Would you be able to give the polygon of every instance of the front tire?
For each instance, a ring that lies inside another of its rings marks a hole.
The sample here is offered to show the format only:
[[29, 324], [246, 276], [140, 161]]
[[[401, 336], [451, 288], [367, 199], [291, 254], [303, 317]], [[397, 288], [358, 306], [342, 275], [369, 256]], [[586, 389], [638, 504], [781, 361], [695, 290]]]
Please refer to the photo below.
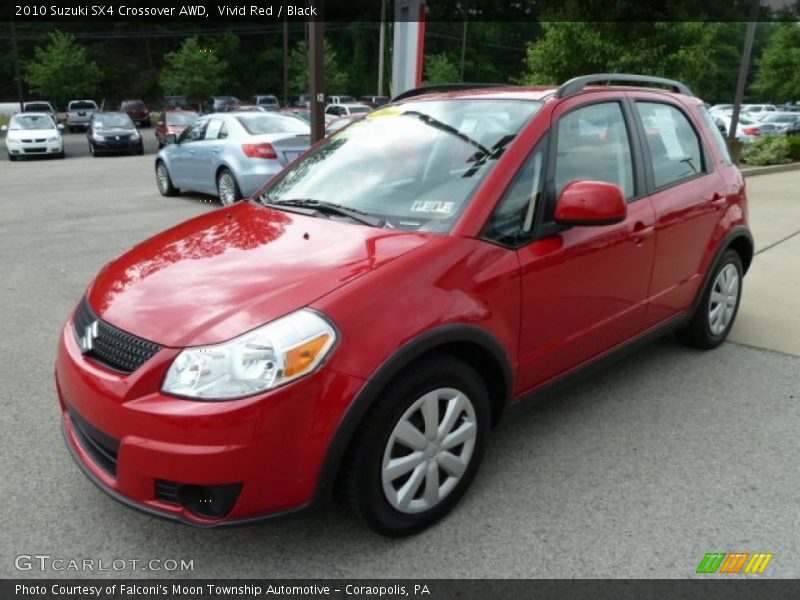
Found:
[[693, 318], [685, 329], [678, 331], [678, 338], [687, 345], [701, 349], [712, 349], [720, 345], [728, 336], [737, 315], [741, 297], [744, 268], [739, 255], [735, 250], [727, 249], [710, 277]]
[[371, 527], [384, 536], [405, 536], [418, 532], [440, 520], [456, 505], [471, 483], [484, 453], [490, 420], [489, 396], [484, 382], [470, 366], [451, 356], [437, 356], [409, 367], [390, 384], [359, 428], [344, 463], [339, 493], [347, 505]]
[[226, 168], [222, 168], [217, 177], [217, 194], [223, 206], [229, 206], [240, 200], [242, 197], [238, 184], [232, 172]]
[[179, 194], [179, 189], [173, 186], [169, 172], [166, 166], [163, 162], [158, 162], [156, 166], [156, 180], [159, 191], [163, 196], [175, 196]]

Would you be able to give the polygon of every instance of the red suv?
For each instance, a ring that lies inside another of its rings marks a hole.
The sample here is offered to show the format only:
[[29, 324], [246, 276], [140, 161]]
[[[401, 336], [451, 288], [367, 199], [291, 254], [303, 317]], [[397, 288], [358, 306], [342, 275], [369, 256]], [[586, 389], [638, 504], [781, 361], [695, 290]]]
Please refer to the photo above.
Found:
[[137, 127], [149, 127], [151, 124], [151, 116], [148, 108], [142, 100], [122, 100], [120, 107], [120, 112], [125, 112], [134, 122]]
[[[69, 319], [60, 338], [56, 375], [67, 445], [89, 478], [118, 500], [149, 513], [200, 526], [239, 524], [314, 508], [334, 491], [370, 525], [386, 535], [404, 535], [423, 529], [447, 513], [465, 492], [478, 468], [491, 428], [524, 400], [543, 395], [588, 366], [604, 364], [623, 350], [674, 330], [689, 345], [709, 350], [724, 341], [736, 316], [743, 280], [753, 254], [743, 179], [702, 103], [680, 82], [630, 75], [601, 75], [576, 78], [556, 89], [450, 87], [414, 90], [319, 142], [247, 201], [194, 218], [140, 244], [102, 269]], [[592, 86], [606, 81], [667, 87]]]

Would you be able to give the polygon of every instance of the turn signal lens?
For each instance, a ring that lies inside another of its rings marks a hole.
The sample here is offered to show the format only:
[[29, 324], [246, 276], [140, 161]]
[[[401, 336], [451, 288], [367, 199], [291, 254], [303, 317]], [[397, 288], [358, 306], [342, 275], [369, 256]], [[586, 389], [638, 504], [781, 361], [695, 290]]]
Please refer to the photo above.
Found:
[[293, 377], [302, 374], [311, 368], [316, 362], [317, 358], [323, 350], [327, 348], [330, 337], [327, 333], [286, 352], [285, 377]]

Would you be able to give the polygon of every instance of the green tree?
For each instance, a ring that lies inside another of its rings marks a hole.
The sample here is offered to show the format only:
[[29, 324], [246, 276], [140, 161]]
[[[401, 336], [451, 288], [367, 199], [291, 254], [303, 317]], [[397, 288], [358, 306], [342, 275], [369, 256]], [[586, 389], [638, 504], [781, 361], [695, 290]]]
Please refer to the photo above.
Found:
[[460, 78], [459, 67], [444, 53], [427, 55], [425, 59], [424, 84], [431, 85], [459, 82]]
[[733, 96], [738, 60], [731, 60], [738, 53], [732, 41], [738, 37], [733, 34], [741, 25], [733, 23], [668, 22], [548, 22], [542, 24], [544, 36], [528, 45], [524, 74], [518, 80], [526, 84], [556, 84], [582, 74], [604, 72], [633, 73], [667, 77], [684, 81], [701, 97], [711, 100], [719, 98], [728, 100]]
[[[326, 38], [323, 45], [325, 78], [325, 95], [336, 95], [348, 93], [348, 77], [346, 73], [339, 65], [337, 53]], [[292, 94], [304, 94], [309, 92], [309, 85], [308, 50], [304, 42], [298, 42], [290, 52], [289, 60], [290, 86]]]
[[785, 101], [800, 102], [800, 23], [792, 22], [783, 22], [778, 25], [758, 63], [759, 69], [755, 80], [752, 86], [753, 90], [763, 98], [781, 102]]
[[212, 48], [201, 46], [196, 37], [191, 37], [186, 39], [178, 50], [165, 55], [165, 65], [161, 72], [160, 79], [161, 87], [166, 95], [188, 95], [196, 101], [201, 102], [219, 91], [228, 65], [218, 57]]
[[50, 34], [49, 43], [44, 47], [36, 47], [34, 58], [25, 63], [23, 79], [31, 91], [54, 103], [59, 107], [64, 107], [70, 99], [89, 97], [97, 92], [101, 74], [99, 67], [88, 58], [86, 49], [75, 42], [75, 37], [68, 33], [55, 32]]

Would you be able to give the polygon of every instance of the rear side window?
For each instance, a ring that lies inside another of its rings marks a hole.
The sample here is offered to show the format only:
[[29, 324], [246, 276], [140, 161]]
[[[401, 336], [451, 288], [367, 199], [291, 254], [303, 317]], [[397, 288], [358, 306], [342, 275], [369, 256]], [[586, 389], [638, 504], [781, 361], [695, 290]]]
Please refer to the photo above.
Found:
[[652, 163], [655, 188], [661, 188], [693, 178], [704, 171], [702, 148], [697, 134], [685, 115], [679, 110], [671, 105], [654, 102], [636, 102], [637, 110], [643, 124]]
[[714, 141], [714, 143], [721, 153], [725, 160], [726, 164], [731, 165], [732, 163], [727, 144], [721, 132], [714, 119], [709, 112], [704, 106], [700, 106], [699, 110], [701, 117], [711, 133], [711, 136]]
[[567, 114], [559, 121], [557, 137], [557, 151], [554, 176], [557, 198], [569, 183], [581, 180], [603, 181], [617, 185], [628, 200], [634, 196], [632, 159], [628, 132], [620, 105], [616, 102], [594, 104], [579, 108]]

